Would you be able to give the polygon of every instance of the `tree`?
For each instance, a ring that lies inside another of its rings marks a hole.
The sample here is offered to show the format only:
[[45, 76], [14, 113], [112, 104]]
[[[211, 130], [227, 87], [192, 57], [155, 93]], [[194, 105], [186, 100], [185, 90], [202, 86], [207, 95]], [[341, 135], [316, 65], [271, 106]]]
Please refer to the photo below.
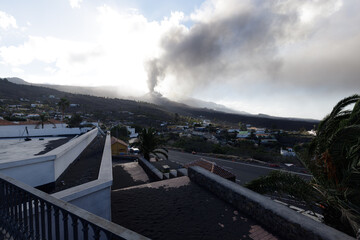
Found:
[[53, 125], [55, 129], [56, 127], [56, 125], [48, 119], [48, 117], [45, 113], [41, 113], [43, 114], [40, 114], [38, 123], [36, 123], [38, 124], [34, 127], [37, 128], [41, 125], [43, 130], [44, 127], [44, 125], [45, 123], [49, 123]]
[[70, 128], [79, 127], [80, 127], [81, 122], [83, 121], [82, 117], [78, 114], [75, 113], [75, 115], [74, 113], [68, 123]]
[[111, 131], [111, 135], [122, 140], [127, 141], [129, 140], [129, 137], [130, 133], [125, 126], [121, 126], [117, 125], [118, 126], [114, 126], [110, 131]]
[[58, 101], [58, 105], [62, 112], [62, 120], [61, 118], [62, 122], [64, 120], [64, 116], [66, 108], [67, 108], [71, 105], [70, 104], [69, 100], [65, 98], [61, 98], [59, 102]]
[[307, 201], [309, 204], [320, 203], [324, 208], [324, 222], [331, 226], [354, 236], [360, 233], [360, 134], [360, 95], [353, 95], [342, 100], [333, 108], [332, 112], [323, 119], [320, 123], [317, 130], [317, 134], [306, 151], [298, 154], [301, 160], [308, 169], [313, 175], [311, 182], [299, 181], [295, 175], [290, 179], [283, 173], [272, 174], [252, 182], [246, 186], [261, 193], [275, 191], [289, 193], [289, 189], [307, 189], [307, 191], [291, 192], [291, 195]]
[[161, 144], [159, 139], [156, 134], [157, 134], [156, 130], [153, 128], [147, 128], [149, 129], [143, 128], [138, 137], [138, 141], [133, 144], [133, 146], [138, 147], [140, 151], [143, 155], [145, 159], [150, 160], [150, 155], [154, 155], [157, 158], [159, 158], [159, 155], [163, 155], [167, 160], [168, 158], [168, 150], [160, 146]]

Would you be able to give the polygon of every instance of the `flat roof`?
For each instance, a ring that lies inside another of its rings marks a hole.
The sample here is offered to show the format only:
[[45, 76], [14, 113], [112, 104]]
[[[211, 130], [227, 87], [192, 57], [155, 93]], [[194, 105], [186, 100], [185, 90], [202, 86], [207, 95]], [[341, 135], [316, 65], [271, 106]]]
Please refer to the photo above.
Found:
[[[52, 150], [68, 141], [71, 138], [65, 137], [47, 137], [39, 138], [31, 137], [31, 141], [25, 141], [24, 138], [0, 139], [0, 163], [30, 158], [37, 155], [40, 153], [44, 154], [46, 152]], [[65, 140], [63, 141], [57, 141], [59, 140]]]
[[257, 222], [250, 217], [245, 215], [234, 207], [198, 185], [190, 181], [189, 177], [180, 177], [173, 179], [145, 184], [137, 186], [114, 190], [112, 192], [112, 215], [112, 221], [152, 239], [192, 240], [203, 239], [269, 239], [274, 240], [279, 238], [271, 233]]

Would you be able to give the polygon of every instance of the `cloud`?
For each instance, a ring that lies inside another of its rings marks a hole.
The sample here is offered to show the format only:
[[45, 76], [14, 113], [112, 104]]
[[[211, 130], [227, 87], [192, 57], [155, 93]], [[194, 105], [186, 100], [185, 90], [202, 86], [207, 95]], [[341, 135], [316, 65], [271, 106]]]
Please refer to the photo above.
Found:
[[264, 1], [252, 0], [207, 0], [189, 15], [179, 12], [173, 12], [161, 21], [150, 21], [139, 10], [133, 9], [115, 8], [108, 5], [99, 6], [96, 13], [89, 16], [95, 22], [87, 36], [82, 36], [83, 41], [75, 41], [73, 37], [64, 38], [41, 35], [29, 35], [24, 42], [16, 45], [0, 45], [0, 67], [11, 69], [25, 69], [22, 75], [27, 81], [83, 85], [114, 85], [128, 94], [137, 95], [156, 90], [168, 97], [190, 96], [227, 104], [248, 112], [293, 116], [312, 116], [317, 112], [319, 118], [325, 114], [318, 106], [333, 105], [336, 101], [360, 89], [358, 78], [360, 74], [360, 55], [356, 54], [360, 46], [360, 30], [355, 23], [360, 22], [360, 16], [356, 10], [360, 5], [357, 0], [311, 0], [307, 1], [297, 0]]
[[16, 20], [13, 16], [2, 11], [0, 11], [0, 28], [6, 30], [10, 28], [17, 28]]
[[48, 36], [29, 36], [26, 41], [18, 45], [0, 46], [0, 62], [9, 68], [13, 67], [31, 69], [32, 74], [23, 75], [27, 81], [38, 82], [50, 82], [58, 84], [71, 84], [91, 86], [108, 85], [117, 86], [128, 95], [140, 95], [146, 93], [146, 72], [143, 64], [145, 60], [152, 56], [157, 56], [160, 49], [157, 45], [160, 36], [163, 30], [173, 19], [165, 20], [161, 23], [147, 20], [143, 15], [133, 9], [118, 11], [107, 5], [103, 5], [97, 9], [96, 24], [92, 27], [97, 36], [90, 41], [77, 41]]
[[309, 40], [318, 29], [322, 21], [341, 9], [343, 3], [339, 0], [327, 1], [278, 1], [274, 2], [244, 1], [239, 2], [235, 0], [222, 1], [218, 0], [208, 0], [196, 11], [189, 17], [194, 21], [194, 25], [188, 28], [181, 24], [174, 25], [163, 34], [160, 43], [163, 54], [157, 58], [150, 59], [147, 66], [148, 72], [149, 90], [153, 91], [156, 87], [161, 88], [161, 85], [165, 85], [168, 78], [175, 78], [176, 92], [182, 92], [191, 93], [196, 89], [227, 82], [234, 84], [239, 82], [249, 84], [249, 77], [254, 85], [265, 81], [276, 82], [282, 79], [283, 67], [287, 61], [288, 55], [283, 55], [282, 49]]
[[69, 1], [71, 8], [80, 8], [80, 4], [81, 4], [83, 0], [69, 0]]

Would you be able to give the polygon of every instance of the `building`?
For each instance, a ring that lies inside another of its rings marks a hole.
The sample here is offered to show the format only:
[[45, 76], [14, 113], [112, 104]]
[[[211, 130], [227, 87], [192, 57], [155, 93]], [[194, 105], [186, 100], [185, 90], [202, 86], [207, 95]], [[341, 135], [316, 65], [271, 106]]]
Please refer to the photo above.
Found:
[[236, 137], [239, 138], [244, 139], [249, 137], [250, 135], [251, 134], [247, 131], [242, 131], [238, 132], [238, 133]]
[[121, 155], [129, 153], [128, 152], [128, 144], [127, 144], [123, 141], [114, 137], [111, 137], [111, 151], [113, 156], [117, 155]]
[[288, 148], [284, 149], [281, 148], [280, 150], [280, 154], [283, 156], [290, 156], [295, 157], [296, 155], [296, 154], [293, 150], [292, 148]]

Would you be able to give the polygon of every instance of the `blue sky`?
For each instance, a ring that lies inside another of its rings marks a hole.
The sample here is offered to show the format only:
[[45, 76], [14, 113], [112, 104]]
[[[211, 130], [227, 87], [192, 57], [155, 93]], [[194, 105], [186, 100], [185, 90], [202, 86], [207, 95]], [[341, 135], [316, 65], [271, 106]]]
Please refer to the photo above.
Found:
[[180, 1], [148, 0], [125, 1], [115, 0], [67, 0], [37, 1], [16, 0], [0, 2], [0, 77], [20, 77], [29, 82], [89, 86], [111, 85], [117, 88], [120, 96], [139, 96], [150, 91], [157, 91], [172, 99], [179, 100], [190, 97], [216, 102], [238, 110], [280, 116], [315, 118], [320, 119], [326, 115], [337, 101], [351, 94], [358, 93], [360, 88], [360, 55], [356, 54], [360, 46], [360, 17], [357, 12], [360, 6], [357, 0], [295, 0], [291, 1], [229, 0]]

